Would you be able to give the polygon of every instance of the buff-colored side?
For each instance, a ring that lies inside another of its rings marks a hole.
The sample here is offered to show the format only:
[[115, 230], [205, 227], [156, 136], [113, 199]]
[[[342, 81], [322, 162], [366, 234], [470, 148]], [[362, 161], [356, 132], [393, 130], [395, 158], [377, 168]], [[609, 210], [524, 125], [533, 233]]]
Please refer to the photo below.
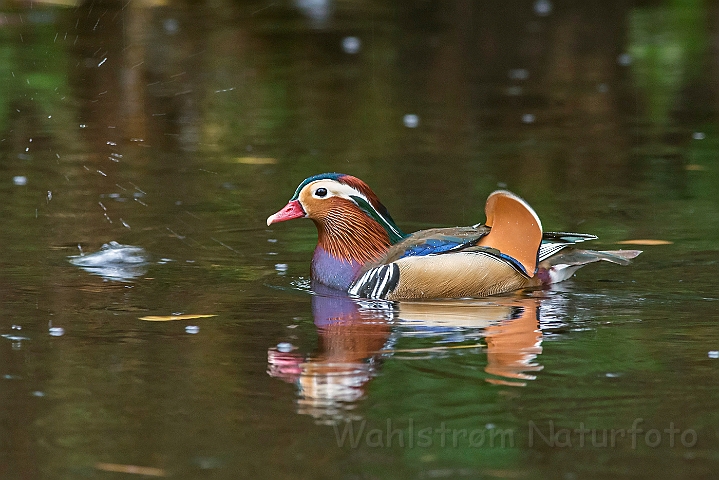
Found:
[[480, 297], [508, 292], [538, 284], [538, 280], [525, 277], [510, 265], [500, 259], [487, 254], [467, 252], [460, 252], [449, 255], [439, 255], [403, 258], [395, 262], [400, 268], [400, 278], [397, 286], [386, 298], [390, 300], [429, 298], [449, 298]]

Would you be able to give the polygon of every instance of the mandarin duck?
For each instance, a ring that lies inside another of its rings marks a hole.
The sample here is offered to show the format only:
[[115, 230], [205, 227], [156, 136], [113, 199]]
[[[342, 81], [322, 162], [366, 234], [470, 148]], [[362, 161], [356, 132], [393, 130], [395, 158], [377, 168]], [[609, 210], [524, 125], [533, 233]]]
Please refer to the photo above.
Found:
[[464, 227], [435, 228], [408, 234], [402, 232], [375, 194], [365, 182], [353, 176], [339, 173], [325, 173], [310, 177], [301, 182], [287, 205], [267, 219], [267, 225], [298, 218], [309, 218], [316, 224], [319, 239], [311, 263], [311, 274], [313, 281], [358, 297], [392, 300], [430, 298], [452, 298], [481, 297], [560, 282], [570, 277], [582, 266], [602, 260], [625, 266], [642, 251], [634, 250], [595, 251], [571, 248], [574, 244], [598, 238], [591, 234], [543, 232], [540, 220], [532, 208], [521, 198], [506, 190], [498, 190], [490, 194], [485, 205], [486, 223]]

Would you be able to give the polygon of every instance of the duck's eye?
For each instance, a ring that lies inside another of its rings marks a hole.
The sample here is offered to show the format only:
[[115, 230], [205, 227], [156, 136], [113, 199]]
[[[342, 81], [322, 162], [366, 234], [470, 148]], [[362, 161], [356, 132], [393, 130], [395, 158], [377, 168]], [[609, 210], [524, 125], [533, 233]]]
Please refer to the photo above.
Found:
[[327, 192], [328, 193], [326, 188], [318, 188], [315, 192], [315, 196], [319, 197], [320, 198], [327, 196]]

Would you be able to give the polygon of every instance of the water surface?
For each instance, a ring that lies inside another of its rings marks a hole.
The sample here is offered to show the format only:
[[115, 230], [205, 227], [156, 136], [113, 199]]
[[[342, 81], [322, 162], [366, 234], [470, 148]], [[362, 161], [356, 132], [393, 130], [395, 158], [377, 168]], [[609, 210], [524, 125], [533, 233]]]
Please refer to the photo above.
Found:
[[[3, 478], [131, 478], [140, 474], [185, 478], [706, 478], [719, 474], [719, 320], [716, 281], [719, 227], [716, 23], [717, 9], [700, 2], [503, 2], [499, 5], [433, 2], [222, 2], [209, 4], [107, 1], [62, 6], [50, 3], [4, 6], [0, 22], [0, 364], [0, 471]], [[509, 188], [536, 207], [546, 230], [597, 233], [596, 249], [620, 249], [619, 241], [649, 239], [672, 243], [646, 246], [632, 266], [593, 265], [552, 289], [467, 301], [389, 303], [356, 301], [310, 288], [309, 261], [317, 237], [310, 221], [265, 226], [265, 218], [283, 206], [302, 178], [325, 171], [352, 173], [370, 184], [404, 230], [482, 222], [484, 199], [495, 188]]]

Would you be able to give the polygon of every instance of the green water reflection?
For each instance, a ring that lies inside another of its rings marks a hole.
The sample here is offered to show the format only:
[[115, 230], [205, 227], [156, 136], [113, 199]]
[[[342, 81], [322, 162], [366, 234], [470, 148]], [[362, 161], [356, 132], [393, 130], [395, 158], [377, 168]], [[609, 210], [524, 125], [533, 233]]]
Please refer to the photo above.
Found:
[[[719, 250], [719, 121], [717, 117], [717, 5], [693, 0], [652, 1], [362, 2], [108, 2], [0, 3], [0, 478], [132, 478], [129, 466], [152, 468], [139, 473], [184, 478], [709, 478], [719, 473], [717, 254]], [[597, 233], [596, 248], [618, 248], [613, 242], [636, 239], [667, 240], [672, 244], [647, 246], [631, 267], [591, 266], [557, 288], [478, 301], [390, 305], [358, 302], [309, 289], [309, 260], [317, 238], [311, 222], [265, 228], [264, 219], [287, 201], [302, 178], [325, 171], [349, 172], [370, 184], [404, 230], [479, 223], [487, 194], [499, 186], [517, 192], [536, 208], [547, 230]], [[111, 240], [142, 249], [143, 267], [114, 281], [72, 265], [67, 258], [97, 251]], [[149, 323], [140, 317], [203, 314], [215, 317]]]

